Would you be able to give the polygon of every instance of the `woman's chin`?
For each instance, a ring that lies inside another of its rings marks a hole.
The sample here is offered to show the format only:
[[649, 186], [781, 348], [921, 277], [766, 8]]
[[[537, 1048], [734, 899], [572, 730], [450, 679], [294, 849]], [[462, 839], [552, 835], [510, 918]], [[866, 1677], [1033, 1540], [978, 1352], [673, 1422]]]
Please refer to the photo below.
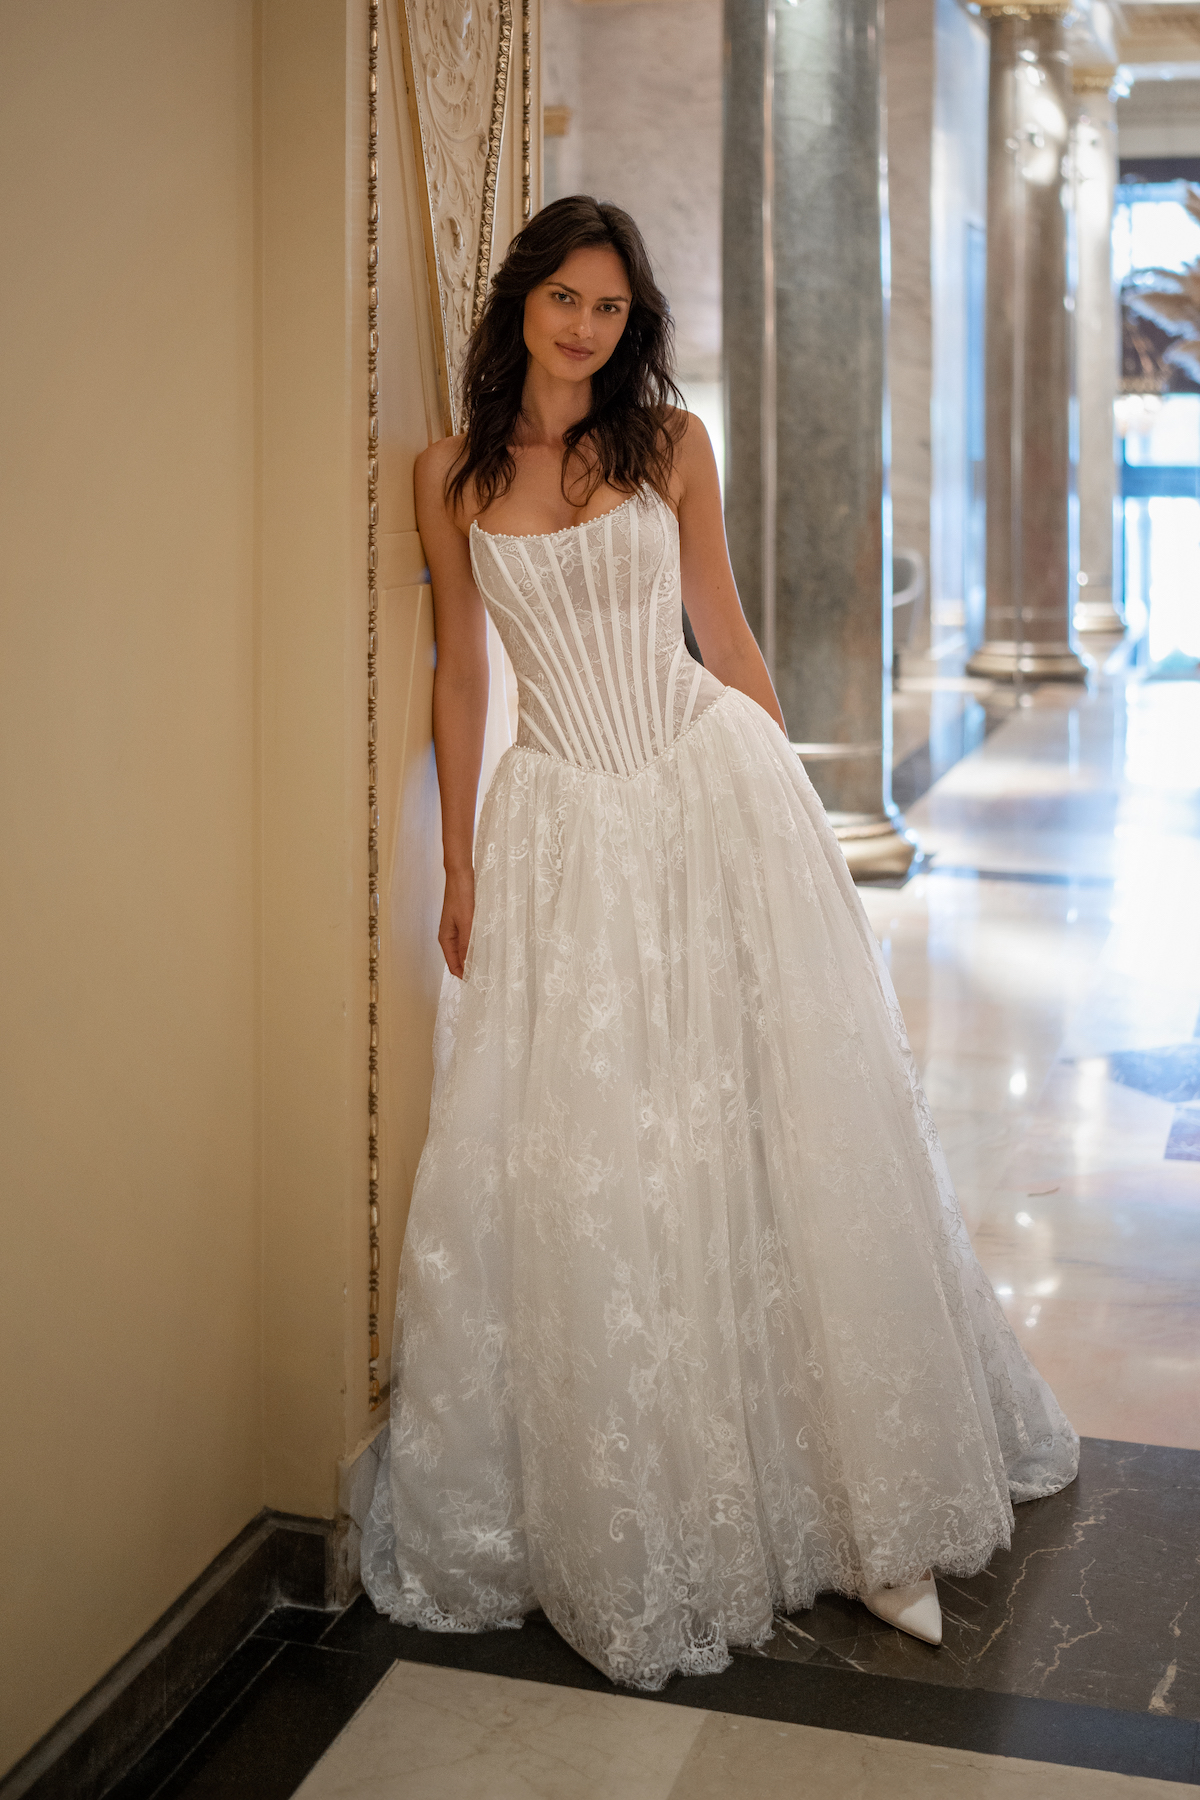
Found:
[[587, 380], [593, 373], [597, 365], [596, 357], [578, 359], [554, 349], [547, 355], [531, 352], [531, 359], [548, 375], [555, 379], [576, 382]]

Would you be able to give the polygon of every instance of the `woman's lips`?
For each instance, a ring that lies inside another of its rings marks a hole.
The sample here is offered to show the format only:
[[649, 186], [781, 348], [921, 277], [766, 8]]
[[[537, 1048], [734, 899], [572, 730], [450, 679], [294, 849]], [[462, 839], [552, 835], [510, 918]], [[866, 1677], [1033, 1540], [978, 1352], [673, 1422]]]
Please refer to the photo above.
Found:
[[588, 359], [593, 353], [590, 349], [582, 347], [576, 347], [559, 343], [557, 347], [565, 354], [575, 360], [580, 361]]

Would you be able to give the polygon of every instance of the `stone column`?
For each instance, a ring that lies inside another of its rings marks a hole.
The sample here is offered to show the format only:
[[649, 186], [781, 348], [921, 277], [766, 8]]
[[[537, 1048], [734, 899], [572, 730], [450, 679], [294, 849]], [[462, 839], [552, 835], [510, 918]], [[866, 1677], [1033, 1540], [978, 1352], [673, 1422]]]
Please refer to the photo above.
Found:
[[1073, 69], [1072, 155], [1077, 281], [1075, 304], [1075, 379], [1078, 413], [1079, 590], [1074, 609], [1074, 628], [1081, 637], [1121, 634], [1125, 628], [1118, 606], [1121, 583], [1121, 541], [1113, 408], [1119, 389], [1121, 343], [1119, 298], [1112, 277], [1112, 220], [1118, 165], [1116, 109], [1112, 91], [1114, 67]]
[[760, 0], [725, 0], [726, 70], [724, 149], [723, 330], [728, 417], [726, 515], [733, 564], [746, 610], [777, 685], [787, 724], [856, 876], [905, 873], [917, 849], [890, 798], [890, 523], [886, 490], [885, 359], [887, 237], [886, 192], [881, 175], [881, 0], [809, 0], [801, 7]]
[[1009, 0], [984, 2], [990, 30], [986, 338], [986, 611], [984, 643], [967, 665], [970, 674], [1011, 679], [1083, 679], [1086, 671], [1070, 643], [1071, 594], [1070, 513], [1071, 483], [1070, 404], [1072, 381], [1067, 249], [1066, 188], [1071, 76], [1062, 27], [1068, 0], [1025, 0], [1019, 12]]

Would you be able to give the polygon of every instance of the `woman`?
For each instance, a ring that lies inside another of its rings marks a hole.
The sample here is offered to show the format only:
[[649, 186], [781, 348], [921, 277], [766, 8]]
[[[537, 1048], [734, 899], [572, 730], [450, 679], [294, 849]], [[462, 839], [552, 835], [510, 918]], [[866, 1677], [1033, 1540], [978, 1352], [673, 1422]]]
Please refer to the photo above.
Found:
[[[675, 1672], [715, 1671], [771, 1633], [773, 1607], [793, 1611], [836, 1589], [933, 1644], [942, 1631], [932, 1571], [970, 1576], [1011, 1539], [1011, 1502], [1051, 1494], [1074, 1477], [1079, 1443], [1049, 1390], [1024, 1358], [972, 1253], [876, 945], [821, 807], [787, 739], [770, 679], [742, 614], [726, 552], [715, 460], [701, 424], [671, 404], [670, 319], [635, 224], [618, 208], [576, 196], [548, 206], [513, 241], [465, 360], [465, 434], [431, 446], [417, 464], [418, 519], [433, 578], [438, 645], [433, 715], [447, 875], [440, 939], [451, 975], [439, 1015], [435, 1095], [401, 1263], [390, 1442], [364, 1538], [363, 1579], [376, 1605], [399, 1621], [447, 1631], [513, 1626], [539, 1605], [566, 1640], [614, 1680], [653, 1691]], [[502, 759], [473, 832], [487, 696], [485, 606], [507, 646], [521, 689], [519, 739]], [[681, 597], [705, 662], [692, 661], [682, 642]]]

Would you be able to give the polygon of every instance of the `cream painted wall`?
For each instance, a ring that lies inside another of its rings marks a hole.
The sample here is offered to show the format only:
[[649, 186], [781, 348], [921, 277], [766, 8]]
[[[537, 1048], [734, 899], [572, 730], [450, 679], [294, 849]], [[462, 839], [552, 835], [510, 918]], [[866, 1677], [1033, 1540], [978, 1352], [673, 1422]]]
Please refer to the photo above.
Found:
[[[0, 721], [5, 1090], [0, 1182], [8, 1210], [2, 1317], [5, 1556], [0, 1641], [0, 1769], [19, 1756], [110, 1668], [262, 1506], [328, 1519], [336, 1513], [338, 1465], [377, 1424], [367, 1400], [367, 755], [366, 0], [214, 0], [190, 10], [133, 0], [46, 10], [0, 0], [0, 224], [7, 258], [2, 346], [4, 586]], [[392, 1175], [382, 1263], [391, 1284], [428, 1108], [441, 877], [430, 731], [432, 612], [412, 503], [412, 457], [439, 427], [413, 158], [388, 6], [381, 50], [381, 263], [380, 700], [385, 838], [387, 1136]], [[500, 251], [519, 211], [518, 136], [508, 131], [497, 209]], [[497, 657], [488, 760], [508, 741], [503, 658]]]
[[366, 442], [366, 9], [356, 0], [262, 0], [262, 475], [261, 584], [262, 679], [263, 1339], [265, 1501], [280, 1510], [329, 1517], [336, 1512], [336, 1462], [367, 1428], [367, 1295]]
[[1137, 79], [1129, 93], [1117, 101], [1119, 153], [1122, 157], [1146, 157], [1197, 156], [1200, 152], [1200, 81], [1193, 79], [1173, 80]]
[[16, 1757], [116, 1660], [262, 1505], [257, 808], [255, 14], [244, 0], [166, 7], [142, 0], [38, 6], [12, 0], [0, 12], [0, 241], [4, 241], [0, 505], [4, 576], [0, 692], [3, 1126], [4, 1296], [0, 1302], [4, 1534], [0, 1768]]

